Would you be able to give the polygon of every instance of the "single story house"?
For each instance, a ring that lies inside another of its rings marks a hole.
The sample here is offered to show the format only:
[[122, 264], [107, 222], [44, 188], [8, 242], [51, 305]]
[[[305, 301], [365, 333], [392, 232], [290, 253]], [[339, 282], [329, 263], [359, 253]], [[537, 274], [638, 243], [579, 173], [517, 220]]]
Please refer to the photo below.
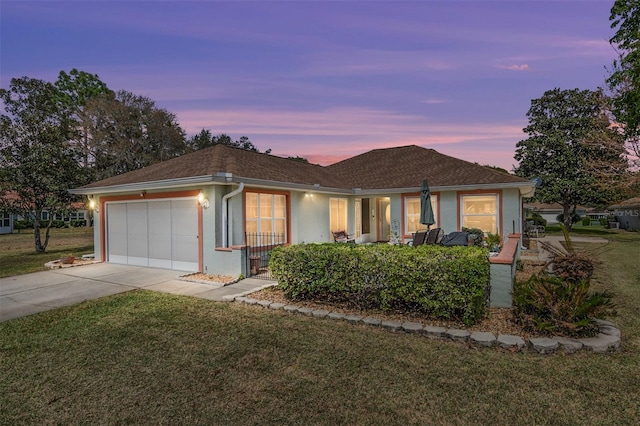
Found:
[[[524, 207], [527, 214], [537, 213], [546, 220], [548, 225], [559, 223], [557, 216], [563, 213], [563, 208], [561, 204], [557, 203], [550, 203], [532, 202], [530, 203], [526, 203]], [[585, 217], [588, 213], [588, 209], [583, 206], [577, 206], [576, 213], [581, 217]]]
[[[85, 203], [74, 203], [74, 206], [77, 210], [69, 214], [64, 216], [57, 214], [53, 215], [54, 220], [64, 221], [66, 226], [91, 226], [90, 211], [86, 208]], [[10, 234], [14, 232], [16, 221], [27, 220], [32, 220], [34, 212], [21, 214], [3, 213], [0, 212], [0, 234]], [[47, 210], [41, 212], [40, 220], [44, 222], [49, 220], [51, 215]], [[77, 222], [80, 225], [72, 225]]]
[[619, 228], [624, 229], [640, 230], [640, 197], [636, 197], [624, 201], [616, 205], [611, 206], [610, 208], [615, 213], [613, 213], [617, 218]]
[[230, 275], [247, 274], [246, 247], [333, 241], [332, 231], [345, 230], [359, 243], [387, 241], [395, 237], [407, 242], [416, 230], [426, 228], [419, 223], [420, 203], [420, 186], [425, 178], [429, 182], [436, 222], [446, 233], [472, 227], [499, 234], [505, 242], [510, 233], [521, 233], [523, 198], [532, 196], [535, 190], [533, 182], [414, 145], [373, 150], [328, 166], [322, 166], [221, 145], [209, 148], [74, 189], [73, 193], [87, 195], [94, 208], [95, 255], [98, 260], [119, 263]]

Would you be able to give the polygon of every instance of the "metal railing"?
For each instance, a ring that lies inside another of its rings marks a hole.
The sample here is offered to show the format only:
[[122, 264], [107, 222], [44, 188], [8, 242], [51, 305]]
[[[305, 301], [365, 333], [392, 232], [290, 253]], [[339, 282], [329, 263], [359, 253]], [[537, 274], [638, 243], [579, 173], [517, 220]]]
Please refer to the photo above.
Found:
[[247, 255], [249, 263], [248, 272], [251, 277], [259, 279], [272, 280], [268, 265], [271, 251], [276, 247], [286, 244], [286, 235], [283, 233], [245, 233], [245, 244], [248, 250]]

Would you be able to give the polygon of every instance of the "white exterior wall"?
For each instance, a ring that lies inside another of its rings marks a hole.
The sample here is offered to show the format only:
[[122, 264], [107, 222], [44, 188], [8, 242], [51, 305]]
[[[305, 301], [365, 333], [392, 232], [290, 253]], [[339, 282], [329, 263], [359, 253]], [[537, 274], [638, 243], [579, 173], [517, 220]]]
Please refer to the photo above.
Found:
[[439, 192], [439, 201], [440, 205], [439, 214], [439, 225], [445, 234], [451, 233], [459, 230], [459, 216], [457, 192], [453, 191]]
[[[296, 243], [331, 242], [333, 238], [330, 231], [330, 200], [333, 196], [322, 194], [314, 193], [292, 192], [291, 197], [291, 242]], [[344, 196], [348, 199], [348, 211], [352, 211], [352, 207], [348, 196]]]
[[520, 194], [518, 189], [506, 189], [502, 191], [502, 209], [501, 226], [502, 230], [500, 236], [503, 242], [507, 241], [507, 236], [511, 233], [522, 233], [522, 206]]

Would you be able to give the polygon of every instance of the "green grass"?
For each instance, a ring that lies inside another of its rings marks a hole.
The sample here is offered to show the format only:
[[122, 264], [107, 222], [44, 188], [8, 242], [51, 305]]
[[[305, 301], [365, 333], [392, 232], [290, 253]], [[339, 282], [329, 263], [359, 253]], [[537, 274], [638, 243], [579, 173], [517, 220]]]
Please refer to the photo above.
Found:
[[[0, 235], [0, 278], [40, 271], [44, 270], [44, 264], [50, 261], [58, 259], [63, 255], [71, 252], [78, 256], [85, 254], [93, 253], [94, 249], [93, 242], [93, 228], [72, 228], [52, 229], [47, 251], [43, 253], [36, 253], [35, 250], [33, 230], [23, 230], [19, 233], [7, 234]], [[44, 230], [41, 235], [44, 241]]]
[[245, 305], [210, 302], [205, 300], [143, 291], [131, 292], [6, 322], [0, 324], [0, 424], [354, 424], [448, 424], [516, 424], [635, 424], [640, 415], [640, 266], [637, 256], [640, 245], [640, 234], [610, 235], [610, 242], [589, 247], [601, 260], [593, 285], [614, 291], [620, 315], [613, 320], [622, 330], [624, 351], [610, 355], [580, 354], [545, 356], [476, 348], [332, 320], [314, 318]]
[[[584, 226], [580, 223], [577, 223], [572, 226], [571, 235], [587, 235], [598, 236], [609, 235], [627, 231], [608, 229], [600, 225], [592, 225]], [[546, 233], [554, 235], [557, 234], [561, 235], [562, 233], [559, 224], [556, 224], [546, 226]]]

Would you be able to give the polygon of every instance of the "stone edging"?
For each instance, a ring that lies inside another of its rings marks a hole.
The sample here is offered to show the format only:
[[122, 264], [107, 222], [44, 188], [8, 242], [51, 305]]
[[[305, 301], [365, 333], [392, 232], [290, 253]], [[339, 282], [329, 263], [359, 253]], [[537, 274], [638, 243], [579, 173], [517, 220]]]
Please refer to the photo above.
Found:
[[256, 305], [275, 310], [281, 310], [313, 317], [343, 320], [356, 324], [363, 324], [380, 327], [391, 332], [403, 332], [421, 335], [431, 339], [456, 341], [466, 343], [479, 347], [490, 347], [502, 349], [513, 352], [529, 351], [545, 355], [561, 352], [568, 354], [584, 351], [602, 354], [621, 351], [621, 345], [620, 331], [610, 321], [596, 320], [601, 328], [597, 336], [589, 338], [573, 339], [561, 337], [545, 338], [531, 338], [527, 341], [520, 336], [500, 334], [496, 337], [492, 332], [471, 332], [466, 330], [424, 325], [417, 322], [403, 322], [356, 315], [350, 315], [324, 310], [319, 310], [263, 300], [258, 300], [243, 296], [235, 296], [224, 299], [250, 305]]
[[73, 263], [67, 264], [63, 264], [60, 260], [56, 260], [45, 263], [43, 267], [50, 269], [58, 269], [76, 267], [92, 264], [99, 263], [99, 261], [93, 260], [87, 260], [79, 259], [78, 261]]

